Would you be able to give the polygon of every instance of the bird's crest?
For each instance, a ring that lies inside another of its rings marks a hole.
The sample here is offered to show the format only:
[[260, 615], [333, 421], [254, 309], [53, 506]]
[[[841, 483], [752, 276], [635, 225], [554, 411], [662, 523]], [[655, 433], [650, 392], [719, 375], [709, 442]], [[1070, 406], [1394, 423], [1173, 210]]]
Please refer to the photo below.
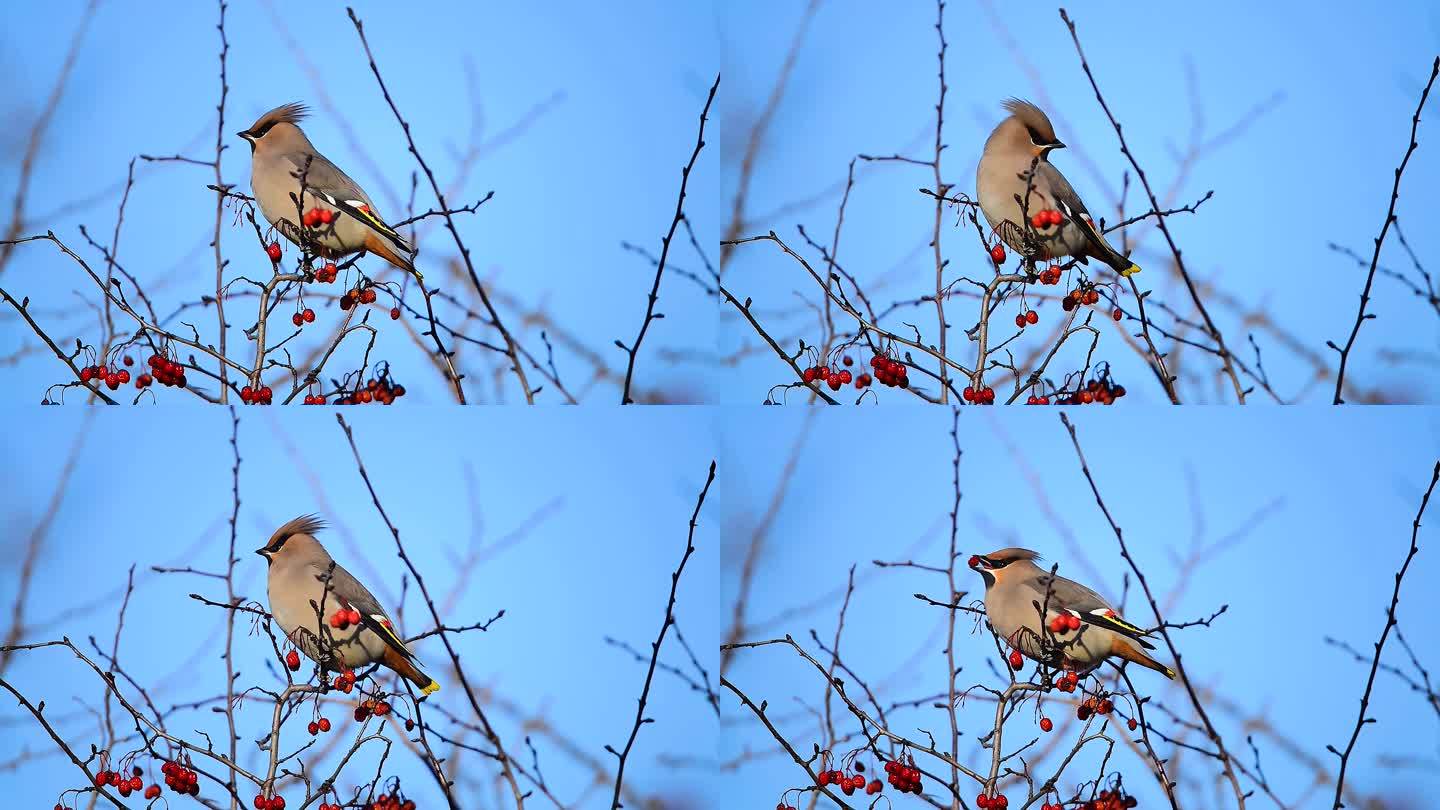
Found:
[[292, 102], [275, 108], [261, 116], [248, 131], [255, 133], [261, 133], [278, 123], [288, 123], [295, 125], [309, 115], [309, 109], [305, 104], [298, 102]]
[[305, 534], [313, 536], [325, 528], [325, 522], [317, 515], [311, 514], [300, 516], [289, 521], [276, 530], [267, 544], [267, 548], [278, 548], [286, 539], [296, 534]]
[[1033, 550], [1017, 547], [1010, 547], [993, 552], [985, 556], [989, 559], [996, 562], [1007, 563], [1019, 560], [1028, 560], [1033, 561], [1042, 559], [1041, 555]]
[[1003, 107], [1025, 126], [1031, 133], [1032, 140], [1038, 144], [1043, 143], [1052, 143], [1057, 141], [1053, 127], [1047, 115], [1037, 106], [1030, 102], [1013, 97], [1003, 102]]

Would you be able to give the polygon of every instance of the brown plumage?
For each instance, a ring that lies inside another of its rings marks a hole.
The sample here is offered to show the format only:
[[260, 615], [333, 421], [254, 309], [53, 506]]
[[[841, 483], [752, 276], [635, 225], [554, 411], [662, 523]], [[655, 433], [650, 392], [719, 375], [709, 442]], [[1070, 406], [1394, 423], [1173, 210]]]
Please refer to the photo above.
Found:
[[[1072, 255], [1085, 264], [1089, 258], [1097, 258], [1124, 276], [1139, 272], [1139, 267], [1114, 248], [1096, 228], [1085, 205], [1060, 171], [1049, 162], [1051, 151], [1066, 147], [1056, 136], [1050, 118], [1034, 104], [1013, 97], [1002, 104], [1010, 114], [996, 126], [988, 138], [977, 167], [976, 194], [981, 210], [997, 236], [1021, 255], [1033, 260], [1048, 260]], [[1057, 211], [1061, 219], [1036, 222], [1035, 217], [1040, 211]]]
[[[426, 696], [440, 688], [416, 666], [413, 655], [374, 595], [331, 557], [315, 536], [326, 525], [317, 516], [301, 516], [282, 525], [256, 553], [266, 558], [268, 565], [268, 598], [271, 614], [288, 639], [304, 654], [328, 670], [341, 671], [380, 662], [419, 687]], [[334, 617], [343, 609], [355, 612], [340, 625]]]

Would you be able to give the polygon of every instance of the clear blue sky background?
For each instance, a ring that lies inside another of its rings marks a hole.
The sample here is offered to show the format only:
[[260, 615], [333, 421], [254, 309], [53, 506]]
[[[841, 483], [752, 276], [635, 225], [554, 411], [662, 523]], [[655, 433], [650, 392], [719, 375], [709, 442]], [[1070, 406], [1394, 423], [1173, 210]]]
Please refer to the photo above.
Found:
[[[645, 667], [603, 640], [609, 634], [645, 651], [659, 630], [670, 582], [712, 451], [708, 425], [696, 410], [578, 412], [564, 420], [516, 410], [478, 420], [450, 407], [406, 422], [360, 413], [350, 418], [367, 467], [415, 562], [436, 594], [450, 594], [468, 554], [482, 555], [459, 599], [441, 613], [448, 624], [470, 624], [507, 611], [488, 633], [466, 633], [454, 639], [477, 689], [491, 689], [532, 718], [541, 714], [567, 742], [613, 769], [604, 745], [624, 746]], [[222, 522], [231, 509], [229, 415], [216, 409], [189, 416], [103, 414], [93, 417], [75, 473], [36, 569], [27, 640], [98, 637], [108, 652], [128, 568], [135, 563], [137, 582], [121, 643], [121, 660], [163, 705], [213, 696], [223, 685], [221, 612], [185, 598], [190, 591], [224, 599], [220, 583], [190, 575], [152, 575], [149, 565], [222, 567], [229, 536]], [[282, 420], [245, 413], [240, 428], [241, 470], [237, 589], [251, 599], [265, 600], [265, 566], [253, 553], [279, 524], [301, 513], [319, 512], [333, 524], [323, 537], [336, 557], [397, 611], [403, 567], [358, 474], [333, 415], [307, 412]], [[716, 719], [705, 700], [671, 675], [656, 673], [650, 705], [626, 778], [634, 787], [674, 808], [708, 806], [689, 774], [661, 766], [662, 756], [709, 763], [715, 755]], [[84, 414], [30, 411], [27, 430], [5, 432], [0, 449], [10, 459], [30, 459], [23, 471], [12, 463], [0, 481], [10, 532], [0, 596], [8, 614], [14, 599], [22, 546], [52, 493], [72, 441], [84, 430]], [[95, 675], [65, 652], [26, 652], [4, 676], [33, 698], [42, 698], [79, 751], [96, 738], [86, 710], [101, 694]], [[679, 586], [679, 626], [715, 678], [719, 483], [701, 516], [696, 549]], [[51, 807], [60, 791], [81, 781], [74, 765], [47, 754], [0, 778], [12, 802]], [[545, 777], [562, 800], [575, 801], [592, 778], [558, 744], [531, 727]], [[9, 699], [1, 712], [0, 761], [53, 748], [39, 727]], [[268, 642], [241, 623], [235, 646], [242, 684], [276, 685]], [[421, 808], [443, 803], [413, 757], [397, 748], [385, 772], [399, 774]], [[443, 685], [445, 706], [463, 705], [442, 646], [428, 638], [416, 650]], [[248, 703], [238, 717], [245, 762], [259, 761], [255, 744], [271, 710]], [[518, 719], [491, 705], [491, 715], [513, 754], [529, 762]], [[403, 629], [414, 635], [428, 622], [412, 582], [404, 610]], [[223, 739], [214, 717], [201, 711], [183, 722]], [[342, 736], [355, 728], [346, 711], [327, 710]], [[670, 637], [662, 660], [681, 666], [687, 659]], [[375, 762], [364, 752], [356, 776]]]
[[[518, 330], [520, 311], [543, 306], [560, 328], [624, 372], [624, 356], [611, 341], [634, 339], [654, 271], [644, 259], [620, 248], [625, 239], [655, 252], [673, 214], [682, 168], [694, 146], [700, 110], [718, 67], [713, 17], [695, 5], [644, 2], [625, 9], [575, 3], [562, 8], [453, 3], [415, 9], [385, 4], [357, 4], [376, 60], [422, 151], [447, 191], [455, 181], [460, 155], [477, 141], [483, 150], [463, 186], [448, 196], [454, 205], [471, 203], [493, 189], [496, 198], [459, 221], [479, 272], [518, 300], [501, 313]], [[213, 159], [218, 81], [216, 3], [101, 3], [40, 155], [27, 209], [27, 234], [52, 229], [76, 251], [104, 267], [79, 234], [81, 223], [108, 246], [129, 160], [140, 153]], [[415, 163], [369, 69], [354, 29], [340, 4], [231, 3], [226, 21], [231, 50], [223, 177], [250, 192], [250, 150], [233, 134], [279, 103], [303, 99], [315, 110], [305, 129], [317, 147], [365, 187], [389, 219], [400, 220]], [[119, 250], [120, 262], [146, 282], [162, 314], [214, 287], [214, 261], [208, 246], [215, 219], [209, 168], [138, 162]], [[79, 2], [15, 7], [0, 38], [0, 63], [15, 87], [3, 107], [12, 125], [0, 141], [0, 195], [8, 220], [30, 120], [41, 110], [85, 7]], [[667, 315], [647, 336], [639, 380], [643, 392], [659, 387], [678, 399], [697, 399], [712, 381], [662, 357], [663, 351], [710, 350], [715, 340], [715, 306], [694, 283], [674, 275], [663, 283], [660, 310]], [[63, 337], [83, 325], [87, 341], [99, 334], [91, 315], [73, 316], [99, 293], [80, 269], [47, 245], [26, 245], [0, 281], [15, 296], [30, 295], [40, 321]], [[448, 401], [444, 385], [406, 333], [383, 317], [373, 359], [389, 359], [418, 401]], [[714, 254], [718, 170], [713, 147], [701, 155], [686, 204], [702, 244]], [[54, 356], [27, 351], [6, 386], [6, 398], [33, 403], [60, 374]], [[222, 239], [232, 276], [264, 277], [269, 267], [248, 223], [227, 221]], [[433, 285], [449, 276], [438, 271], [458, 250], [434, 218], [420, 224], [421, 267]], [[552, 329], [557, 369], [568, 386], [584, 390], [593, 369]], [[11, 312], [0, 327], [0, 357], [39, 343]], [[513, 378], [499, 392], [485, 374], [469, 379], [471, 401], [518, 400]], [[240, 331], [254, 322], [253, 300], [230, 306], [231, 340], [254, 358]], [[705, 272], [682, 232], [672, 261], [682, 269]], [[469, 283], [445, 281], [443, 287], [480, 309]], [[192, 317], [207, 339], [215, 337], [214, 311]], [[600, 401], [619, 401], [618, 385], [604, 384], [589, 393]], [[321, 325], [339, 322], [340, 311], [331, 303], [316, 308]], [[417, 211], [435, 207], [422, 174]], [[543, 359], [546, 347], [532, 330], [524, 344]], [[360, 348], [336, 359], [358, 367]], [[320, 341], [318, 328], [291, 349]], [[366, 259], [373, 275], [384, 263]], [[540, 401], [563, 401], [551, 390]], [[165, 391], [162, 401], [187, 399]], [[81, 198], [90, 204], [61, 211]]]
[[[1196, 544], [1210, 547], [1248, 526], [1249, 531], [1192, 571], [1191, 583], [1169, 615], [1176, 620], [1203, 618], [1225, 603], [1231, 608], [1209, 628], [1179, 631], [1176, 640], [1198, 685], [1217, 688], [1248, 714], [1262, 713], [1288, 741], [1330, 767], [1327, 742], [1343, 749], [1353, 725], [1367, 670], [1321, 640], [1331, 634], [1365, 650], [1378, 636], [1419, 501], [1438, 456], [1440, 422], [1426, 409], [1241, 413], [1234, 409], [1188, 409], [1181, 414], [1085, 412], [1072, 415], [1098, 486], [1152, 587], [1165, 595], [1177, 580], [1177, 564]], [[722, 635], [728, 631], [742, 553], [799, 436], [805, 447], [759, 563], [749, 610], [753, 640], [792, 634], [814, 652], [812, 627], [830, 644], [849, 566], [858, 566], [843, 642], [846, 660], [889, 703], [944, 691], [943, 612], [911, 597], [918, 591], [943, 599], [944, 577], [911, 569], [875, 570], [872, 559], [944, 563], [951, 489], [950, 413], [938, 411], [884, 424], [845, 413], [822, 412], [806, 435], [804, 415], [766, 411], [761, 419], [736, 412], [726, 418], [721, 459], [733, 476], [723, 520]], [[1069, 575], [1118, 600], [1126, 565], [1083, 477], [1066, 433], [1056, 414], [1028, 411], [1003, 418], [968, 413], [960, 419], [962, 459], [958, 547], [966, 556], [1014, 544], [1036, 549]], [[1440, 731], [1434, 711], [1393, 677], [1381, 672], [1372, 709], [1379, 725], [1367, 726], [1352, 761], [1354, 786], [1418, 807], [1440, 790], [1436, 757]], [[755, 699], [769, 699], [773, 716], [791, 716], [798, 750], [810, 751], [816, 729], [807, 707], [819, 706], [824, 684], [812, 667], [784, 648], [739, 652], [727, 676]], [[1440, 655], [1429, 596], [1440, 581], [1440, 517], [1431, 512], [1399, 603], [1400, 626], [1432, 673]], [[754, 757], [730, 775], [735, 806], [767, 807], [803, 779], [784, 754]], [[743, 750], [770, 751], [774, 741], [728, 693], [721, 762], [732, 762]], [[994, 683], [992, 642], [959, 622], [956, 663], [966, 669], [960, 683]], [[1287, 803], [1299, 798], [1312, 775], [1257, 735], [1266, 774]], [[1115, 761], [1145, 808], [1165, 803], [1132, 754], [1118, 748]], [[974, 739], [993, 718], [993, 704], [972, 704], [961, 710], [962, 756], [976, 763]], [[1138, 669], [1135, 684], [1177, 712], [1189, 705], [1179, 687]], [[928, 705], [896, 722], [906, 734], [945, 728], [944, 714]], [[1252, 763], [1239, 723], [1212, 700], [1211, 713], [1231, 747]], [[1072, 740], [1079, 725], [1072, 714], [1052, 710], [1058, 735]], [[1099, 574], [1088, 576], [1056, 527], [1070, 533]], [[1145, 624], [1147, 611], [1132, 584], [1126, 615]], [[962, 567], [959, 586], [978, 599], [984, 590], [978, 577]], [[1026, 475], [1034, 475], [1059, 518], [1049, 521]], [[1096, 763], [1083, 756], [1065, 785], [1094, 776]], [[1397, 770], [1376, 766], [1383, 755], [1409, 757], [1414, 765]], [[1006, 741], [1030, 740], [1027, 708]], [[1386, 646], [1385, 662], [1404, 663], [1400, 646]], [[1292, 806], [1329, 806], [1324, 794]], [[1189, 779], [1199, 779], [1198, 761], [1189, 761]], [[1230, 806], [1222, 796], [1207, 806]]]
[[[1219, 286], [1249, 308], [1262, 308], [1333, 369], [1327, 338], [1342, 344], [1354, 320], [1364, 272], [1326, 248], [1331, 240], [1370, 256], [1422, 87], [1440, 47], [1440, 10], [1431, 2], [1395, 2], [1369, 12], [1330, 3], [1143, 4], [1098, 1], [1071, 7], [1088, 60], [1142, 167], [1160, 191], [1171, 187], [1194, 128], [1201, 142], [1216, 138], [1278, 93], [1281, 98], [1241, 136], [1218, 143], [1197, 162], [1173, 200], [1178, 206], [1215, 191], [1198, 215], [1180, 215], [1169, 221], [1194, 277]], [[834, 0], [819, 5], [753, 176], [747, 235], [774, 229], [798, 251], [803, 244], [794, 227], [804, 223], [814, 239], [829, 244], [849, 160], [859, 153], [932, 157], [936, 74], [935, 2], [875, 5]], [[974, 163], [1008, 96], [1029, 97], [1046, 108], [1068, 148], [1052, 158], [1089, 204], [1112, 221], [1126, 161], [1090, 87], [1055, 3], [948, 3], [945, 29], [949, 44], [943, 177], [960, 192], [974, 195]], [[841, 242], [840, 263], [873, 286], [882, 275], [891, 285], [873, 295], [879, 305], [934, 292], [934, 261], [928, 247], [935, 205], [916, 189], [934, 186], [929, 167], [859, 164]], [[721, 190], [728, 219], [749, 126], [765, 103], [803, 14], [803, 3], [730, 2], [719, 12], [727, 77], [725, 170]], [[1433, 401], [1440, 392], [1430, 374], [1438, 330], [1434, 312], [1391, 279], [1376, 279], [1375, 320], [1363, 328], [1348, 379], [1402, 399]], [[737, 249], [726, 282], [738, 297], [753, 296], [758, 312], [798, 311], [792, 319], [764, 318], [777, 338], [820, 340], [812, 315], [799, 301], [819, 298], [805, 271], [767, 242]], [[1438, 249], [1429, 219], [1440, 168], [1440, 133], [1432, 97], [1403, 186], [1397, 215], [1422, 262]], [[1272, 382], [1284, 397], [1329, 398], [1324, 386], [1306, 389], [1314, 370], [1258, 324], [1241, 324], [1234, 307], [1210, 305], [1232, 348], [1254, 363], [1246, 334], [1254, 331]], [[1175, 307], [1184, 305], [1163, 239], [1150, 228], [1135, 258], [1147, 270], [1135, 280]], [[971, 227], [957, 228], [952, 210], [942, 233], [951, 278], [987, 278], [990, 266]], [[789, 372], [763, 343], [743, 362], [726, 398], [754, 402]], [[1096, 358], [1111, 360], [1135, 397], [1163, 401], [1163, 393], [1107, 323]], [[748, 324], [727, 312], [720, 341], [726, 354], [760, 341]], [[948, 307], [952, 350], [975, 320], [973, 299]], [[1391, 233], [1381, 263], [1408, 270], [1408, 260]], [[906, 315], [934, 341], [933, 305]], [[1144, 211], [1134, 176], [1126, 214]], [[1042, 326], [1061, 316], [1054, 300], [1040, 307]], [[999, 319], [1008, 337], [1017, 305], [1009, 304]], [[1221, 391], [1202, 382], [1197, 400], [1221, 399]], [[1382, 349], [1412, 355], [1403, 363], [1379, 357]], [[1190, 79], [1204, 119], [1191, 115]], [[819, 194], [814, 206], [783, 210]], [[908, 335], [897, 314], [890, 326]]]

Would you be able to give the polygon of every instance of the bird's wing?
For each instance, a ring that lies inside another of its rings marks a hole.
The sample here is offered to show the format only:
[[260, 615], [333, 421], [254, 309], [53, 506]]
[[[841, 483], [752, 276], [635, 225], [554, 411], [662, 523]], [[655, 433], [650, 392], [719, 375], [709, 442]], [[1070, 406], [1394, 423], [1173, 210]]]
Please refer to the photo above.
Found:
[[1094, 249], [1094, 255], [1105, 260], [1117, 269], [1130, 266], [1130, 262], [1120, 255], [1096, 229], [1087, 209], [1061, 172], [1048, 162], [1041, 162], [1036, 169], [1036, 187], [1047, 189], [1057, 209], [1078, 228]]
[[383, 221], [369, 197], [352, 179], [322, 155], [315, 153], [309, 160], [307, 167], [305, 155], [295, 154], [286, 156], [294, 168], [298, 180], [303, 173], [305, 188], [324, 199], [341, 212], [356, 219], [374, 230], [407, 254], [414, 253], [414, 249], [405, 238]]
[[[413, 654], [396, 632], [390, 619], [373, 594], [342, 566], [336, 563], [331, 577], [331, 598], [352, 608], [360, 614], [362, 625], [373, 632], [408, 660], [414, 658]], [[317, 578], [323, 583], [326, 566], [317, 566]]]
[[1049, 594], [1048, 606], [1053, 610], [1067, 610], [1077, 614], [1088, 623], [1108, 629], [1134, 639], [1148, 649], [1154, 648], [1145, 638], [1146, 631], [1124, 620], [1114, 608], [1099, 594], [1085, 586], [1065, 578], [1044, 573], [1037, 576], [1024, 584], [1031, 592], [1032, 599], [1036, 604], [1045, 605], [1047, 590]]

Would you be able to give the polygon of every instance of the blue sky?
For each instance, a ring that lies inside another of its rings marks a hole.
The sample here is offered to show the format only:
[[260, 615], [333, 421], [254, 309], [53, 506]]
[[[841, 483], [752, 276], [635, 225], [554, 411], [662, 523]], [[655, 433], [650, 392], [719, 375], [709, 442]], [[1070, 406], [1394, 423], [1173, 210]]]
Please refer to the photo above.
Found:
[[[718, 68], [713, 18], [686, 4], [648, 2], [622, 14], [604, 6], [573, 4], [566, 9], [453, 3], [417, 11], [384, 4], [358, 4], [375, 58], [425, 157], [456, 206], [496, 193], [477, 213], [459, 219], [478, 271], [514, 300], [501, 313], [517, 332], [524, 313], [544, 308], [561, 380], [594, 400], [619, 402], [618, 385], [590, 384], [593, 368], [567, 337], [624, 371], [616, 337], [630, 342], [639, 326], [654, 269], [620, 245], [625, 240], [656, 252], [673, 214], [682, 168], [694, 146], [700, 110]], [[129, 160], [141, 153], [213, 159], [218, 91], [216, 4], [175, 2], [138, 7], [102, 1], [36, 164], [24, 233], [53, 231], [94, 264], [97, 257], [78, 232], [82, 224], [108, 247]], [[249, 149], [234, 134], [280, 103], [303, 99], [315, 110], [305, 129], [317, 147], [364, 186], [389, 218], [400, 220], [416, 165], [378, 88], [343, 6], [324, 4], [232, 3], [227, 14], [229, 95], [225, 129], [224, 177], [249, 193]], [[162, 315], [214, 285], [212, 172], [206, 167], [138, 163], [120, 241], [119, 260], [145, 283]], [[0, 143], [0, 194], [8, 222], [29, 123], [42, 107], [84, 9], [80, 3], [15, 8], [0, 42], [0, 64], [20, 90], [9, 95], [5, 112], [19, 123]], [[712, 382], [690, 362], [665, 357], [714, 347], [715, 308], [694, 283], [674, 275], [661, 286], [662, 321], [653, 325], [641, 358], [641, 393], [661, 389], [672, 399], [697, 399]], [[63, 338], [77, 334], [94, 341], [99, 329], [81, 301], [95, 301], [98, 292], [80, 269], [46, 244], [25, 246], [0, 280], [17, 297], [29, 294], [40, 322]], [[39, 341], [10, 312], [0, 328], [0, 357], [21, 354], [5, 398], [32, 403], [61, 376], [56, 358], [34, 350]], [[390, 361], [417, 401], [448, 402], [443, 382], [406, 332], [382, 317], [373, 359]], [[472, 289], [440, 271], [458, 250], [437, 220], [427, 220], [418, 239], [427, 280], [479, 308]], [[693, 175], [686, 207], [702, 245], [715, 245], [717, 163], [710, 147]], [[233, 275], [265, 276], [269, 266], [247, 222], [227, 220], [221, 241]], [[472, 403], [519, 399], [515, 383], [476, 372], [467, 383]], [[231, 340], [253, 356], [240, 331], [255, 321], [252, 300], [231, 305]], [[682, 230], [671, 260], [681, 269], [705, 273]], [[461, 156], [476, 141], [482, 149], [459, 188]], [[212, 341], [216, 321], [212, 308], [190, 320]], [[321, 326], [339, 321], [339, 309], [315, 306]], [[526, 333], [525, 347], [545, 358], [537, 328]], [[422, 174], [417, 211], [435, 207]], [[300, 350], [320, 340], [314, 327], [291, 347]], [[361, 345], [336, 359], [358, 366]], [[564, 401], [551, 389], [540, 401]], [[161, 400], [186, 400], [167, 390]]]
[[[603, 640], [611, 635], [645, 651], [659, 630], [672, 573], [683, 551], [687, 525], [713, 452], [708, 424], [697, 410], [669, 409], [638, 416], [615, 409], [558, 420], [515, 410], [480, 420], [450, 407], [404, 423], [366, 413], [346, 414], [380, 496], [432, 592], [448, 598], [473, 552], [482, 561], [464, 575], [465, 588], [441, 613], [449, 624], [471, 624], [507, 612], [487, 633], [466, 633], [454, 639], [473, 683], [553, 727], [564, 741], [613, 770], [605, 745], [624, 746], [645, 667]], [[229, 415], [217, 409], [185, 416], [98, 414], [32, 411], [26, 431], [7, 431], [0, 444], [6, 457], [31, 459], [23, 472], [11, 464], [1, 489], [12, 532], [0, 587], [0, 604], [13, 605], [24, 541], [51, 497], [73, 440], [85, 436], [78, 464], [35, 570], [26, 640], [97, 637], [108, 652], [129, 565], [135, 564], [137, 581], [120, 647], [125, 666], [163, 705], [209, 697], [224, 685], [220, 612], [186, 598], [191, 591], [223, 599], [223, 585], [193, 576], [150, 574], [149, 565], [222, 567], [231, 499]], [[253, 553], [279, 524], [301, 513], [320, 512], [333, 526], [323, 537], [332, 552], [398, 616], [402, 565], [362, 483], [334, 415], [306, 412], [284, 419], [242, 414], [237, 591], [264, 602], [265, 566]], [[661, 757], [713, 761], [716, 717], [702, 697], [663, 671], [655, 676], [651, 704], [625, 779], [646, 796], [662, 796], [676, 807], [706, 807], [688, 772], [662, 767]], [[32, 698], [44, 698], [69, 741], [82, 749], [96, 738], [87, 712], [101, 694], [93, 671], [52, 649], [17, 656], [3, 676]], [[676, 613], [679, 626], [715, 679], [719, 482], [701, 515], [695, 551], [681, 580]], [[3, 778], [12, 801], [46, 807], [81, 780], [73, 765], [47, 754]], [[562, 801], [580, 798], [591, 774], [533, 724], [529, 725], [545, 776]], [[33, 720], [5, 700], [0, 762], [52, 747]], [[268, 642], [240, 623], [235, 642], [242, 684], [276, 685]], [[411, 755], [396, 748], [390, 765], [422, 808], [442, 801]], [[430, 638], [415, 647], [442, 685], [445, 706], [463, 706], [442, 645]], [[270, 711], [251, 703], [239, 715], [243, 760], [258, 762], [255, 740]], [[491, 704], [491, 716], [512, 752], [529, 764], [520, 719]], [[424, 629], [423, 608], [412, 582], [401, 623], [412, 634]], [[216, 735], [216, 718], [203, 710], [182, 720]], [[661, 660], [683, 666], [687, 658], [670, 636]], [[327, 710], [342, 735], [354, 728], [345, 711]], [[357, 775], [374, 764], [364, 751]]]
[[[1213, 687], [1248, 717], [1263, 716], [1304, 753], [1332, 767], [1324, 746], [1348, 741], [1367, 670], [1321, 640], [1330, 634], [1364, 650], [1377, 638], [1421, 495], [1439, 455], [1440, 422], [1430, 410], [1389, 408], [1339, 412], [1307, 408], [1253, 412], [1203, 408], [1172, 412], [1085, 411], [1071, 414], [1101, 493], [1157, 594], [1170, 594], [1193, 548], [1211, 549], [1167, 613], [1175, 620], [1202, 619], [1226, 603], [1230, 609], [1209, 628], [1177, 631], [1177, 643], [1198, 685]], [[877, 689], [884, 704], [944, 691], [943, 613], [914, 599], [917, 592], [943, 598], [945, 580], [932, 573], [873, 567], [875, 559], [944, 564], [951, 484], [950, 413], [937, 410], [880, 425], [860, 414], [817, 413], [807, 433], [805, 414], [732, 412], [724, 421], [722, 463], [733, 475], [723, 519], [722, 637], [728, 632], [742, 555], [798, 440], [804, 447], [756, 568], [747, 640], [792, 635], [814, 653], [812, 628], [830, 645], [849, 566], [855, 565], [857, 581], [842, 643], [848, 664]], [[1014, 544], [1034, 548], [1072, 577], [1118, 601], [1126, 564], [1093, 498], [1057, 414], [1026, 411], [1001, 418], [970, 412], [960, 418], [962, 500], [957, 547], [967, 556]], [[1371, 710], [1378, 721], [1361, 736], [1347, 781], [1365, 792], [1420, 806], [1440, 788], [1435, 763], [1440, 730], [1435, 713], [1395, 678], [1382, 671]], [[793, 743], [804, 752], [817, 740], [809, 710], [820, 703], [823, 680], [792, 652], [774, 647], [737, 653], [726, 676], [756, 700], [769, 699], [773, 717], [789, 717]], [[736, 806], [768, 806], [801, 780], [801, 771], [785, 756], [766, 754], [775, 743], [727, 693], [721, 761], [729, 764], [748, 750], [754, 755], [728, 774]], [[1435, 514], [1429, 513], [1400, 598], [1399, 626], [1432, 672], [1440, 654], [1427, 597], [1440, 581]], [[1325, 794], [1302, 798], [1312, 775], [1257, 732], [1265, 774], [1290, 806], [1329, 806]], [[962, 684], [995, 683], [993, 644], [961, 620], [956, 644]], [[1145, 807], [1165, 804], [1133, 755], [1121, 747], [1114, 760]], [[993, 705], [971, 704], [960, 711], [962, 758], [977, 762], [975, 738], [992, 716]], [[1148, 672], [1136, 671], [1135, 684], [1178, 713], [1188, 705], [1181, 689]], [[1219, 699], [1206, 703], [1232, 750], [1253, 763], [1238, 722]], [[892, 724], [913, 735], [945, 727], [944, 714], [928, 707], [896, 714]], [[1056, 736], [1072, 741], [1078, 725], [1073, 714], [1053, 709]], [[978, 599], [984, 591], [978, 576], [961, 567], [958, 586]], [[1040, 736], [1025, 709], [1010, 742]], [[1096, 774], [1096, 763], [1082, 755], [1067, 785]], [[1149, 618], [1132, 585], [1126, 616]], [[1385, 756], [1407, 756], [1412, 766], [1392, 770], [1376, 764]], [[1401, 666], [1406, 660], [1392, 635], [1384, 661]], [[1202, 778], [1197, 761], [1179, 758], [1192, 784]], [[1230, 804], [1207, 787], [1199, 794], [1216, 807]]]
[[[1364, 272], [1326, 246], [1333, 241], [1370, 257], [1420, 94], [1440, 45], [1440, 10], [1431, 2], [1388, 2], [1379, 13], [1297, 2], [1181, 5], [1098, 2], [1071, 8], [1089, 63], [1139, 162], [1162, 195], [1181, 179], [1172, 202], [1185, 205], [1214, 190], [1198, 214], [1174, 216], [1169, 222], [1195, 278], [1216, 285], [1247, 311], [1262, 309], [1300, 346], [1334, 368], [1326, 339], [1342, 343], [1354, 321]], [[849, 162], [858, 153], [933, 155], [937, 47], [934, 2], [893, 3], [883, 9], [851, 0], [820, 3], [754, 171], [746, 235], [775, 231], [808, 257], [797, 224], [828, 245]], [[1068, 147], [1052, 157], [1091, 207], [1112, 220], [1126, 162], [1053, 3], [948, 3], [945, 30], [949, 41], [944, 176], [959, 192], [974, 195], [974, 163], [1008, 96], [1028, 97], [1046, 108]], [[928, 248], [935, 206], [916, 189], [934, 186], [929, 167], [860, 164], [841, 239], [840, 262], [867, 283], [878, 306], [934, 291], [934, 259]], [[794, 38], [805, 4], [731, 2], [719, 11], [727, 83], [724, 197], [727, 223], [746, 139]], [[1361, 332], [1348, 380], [1403, 401], [1433, 401], [1440, 392], [1429, 373], [1439, 332], [1434, 311], [1390, 278], [1376, 278], [1375, 314]], [[793, 351], [796, 337], [818, 342], [814, 317], [801, 302], [818, 300], [814, 284], [799, 266], [769, 243], [740, 247], [727, 270], [727, 286], [742, 299], [751, 295], [764, 323]], [[1254, 332], [1268, 373], [1281, 397], [1329, 401], [1330, 386], [1311, 386], [1314, 368], [1257, 319], [1246, 320], [1214, 294], [1210, 307], [1233, 350], [1254, 365], [1247, 334]], [[1433, 97], [1400, 193], [1399, 223], [1422, 262], [1438, 249], [1428, 212], [1440, 168]], [[726, 399], [755, 402], [788, 371], [742, 319], [727, 313], [722, 323], [722, 355], [750, 346]], [[1160, 234], [1148, 229], [1137, 254], [1140, 288], [1177, 307], [1187, 302]], [[945, 278], [984, 278], [991, 267], [967, 219], [959, 229], [952, 210], [940, 238], [951, 263]], [[1164, 393], [1105, 322], [1096, 359], [1109, 359], [1136, 399], [1164, 401]], [[1189, 401], [1233, 401], [1233, 395], [1201, 374], [1193, 359]], [[903, 318], [934, 341], [935, 315], [930, 304], [888, 322], [906, 335]], [[954, 348], [975, 320], [973, 300], [948, 307]], [[1393, 232], [1385, 246], [1381, 264], [1415, 274]], [[1193, 134], [1214, 146], [1180, 173]], [[1236, 138], [1225, 134], [1258, 107], [1266, 111]], [[1041, 325], [1058, 323], [1058, 301], [1039, 305]], [[1133, 176], [1127, 214], [1144, 211]], [[1010, 303], [999, 319], [1009, 337], [1017, 305]], [[1028, 335], [1013, 346], [1021, 356], [1041, 339]], [[1192, 116], [1191, 87], [1203, 118]]]

